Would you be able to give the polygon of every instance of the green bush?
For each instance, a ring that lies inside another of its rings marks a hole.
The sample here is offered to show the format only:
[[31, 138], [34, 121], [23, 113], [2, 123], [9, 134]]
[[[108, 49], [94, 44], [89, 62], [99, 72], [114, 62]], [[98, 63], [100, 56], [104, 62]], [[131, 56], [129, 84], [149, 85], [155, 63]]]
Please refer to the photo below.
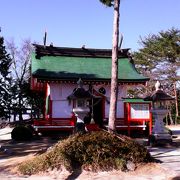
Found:
[[30, 161], [24, 163], [19, 166], [20, 172], [24, 174], [32, 174], [36, 173], [40, 171], [44, 171], [50, 168], [61, 168], [61, 166], [65, 166], [66, 169], [71, 171], [75, 168], [79, 168], [80, 167], [87, 170], [91, 170], [95, 171], [100, 170], [106, 170], [119, 169], [123, 170], [126, 169], [126, 165], [129, 160], [135, 164], [143, 162], [151, 162], [152, 158], [146, 148], [129, 138], [125, 136], [121, 135], [116, 135], [103, 131], [94, 132], [83, 134], [77, 134], [57, 143], [52, 149]]
[[31, 140], [33, 135], [32, 136], [32, 131], [27, 127], [22, 125], [18, 125], [20, 126], [16, 126], [12, 131], [11, 134], [11, 138], [14, 140], [18, 141]]

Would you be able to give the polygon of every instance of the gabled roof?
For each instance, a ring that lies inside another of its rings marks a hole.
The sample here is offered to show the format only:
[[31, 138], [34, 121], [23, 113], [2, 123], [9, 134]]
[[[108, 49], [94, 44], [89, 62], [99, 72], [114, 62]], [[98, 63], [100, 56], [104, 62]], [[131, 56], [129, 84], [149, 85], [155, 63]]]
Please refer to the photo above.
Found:
[[[109, 49], [101, 50], [103, 49], [97, 49], [75, 48], [66, 48], [48, 47], [44, 47], [39, 45], [35, 45], [36, 49], [36, 52], [32, 54], [32, 76], [40, 80], [73, 80], [77, 81], [80, 77], [84, 81], [106, 81], [110, 82], [111, 76], [111, 50]], [[137, 72], [133, 63], [132, 59], [128, 57], [128, 49], [119, 51], [119, 59], [118, 63], [119, 71], [118, 78], [119, 82], [145, 82], [150, 79], [143, 76]]]
[[144, 98], [145, 101], [154, 101], [152, 102], [162, 101], [175, 100], [175, 98], [167, 94], [162, 90], [158, 89], [160, 90], [158, 90], [154, 92], [153, 93], [153, 94]]
[[[111, 57], [112, 53], [112, 50], [110, 49], [96, 49], [88, 48], [88, 49], [83, 46], [82, 48], [78, 48], [60, 47], [55, 47], [51, 45], [49, 46], [45, 46], [34, 44], [35, 48], [36, 58], [39, 59], [44, 56], [60, 56], [77, 57]], [[122, 49], [118, 51], [118, 57], [128, 57], [128, 53], [129, 49]]]

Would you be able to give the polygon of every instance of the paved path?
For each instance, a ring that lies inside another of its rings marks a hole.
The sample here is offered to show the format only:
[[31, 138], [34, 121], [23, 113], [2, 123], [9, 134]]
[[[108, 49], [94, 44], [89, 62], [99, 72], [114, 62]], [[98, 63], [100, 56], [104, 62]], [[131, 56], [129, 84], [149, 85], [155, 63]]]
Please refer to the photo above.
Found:
[[6, 140], [10, 140], [11, 138], [11, 134], [12, 128], [8, 127], [5, 128], [1, 129], [0, 130], [0, 141]]
[[163, 167], [169, 169], [167, 170], [172, 170], [176, 172], [180, 180], [180, 126], [169, 126], [170, 130], [171, 129], [173, 136], [173, 141], [172, 145], [171, 145], [164, 147], [148, 147], [149, 150], [152, 156], [157, 159], [161, 161], [162, 168]]
[[166, 168], [176, 171], [178, 174], [179, 176], [180, 174], [180, 148], [156, 148], [154, 147], [149, 149], [152, 156], [157, 159], [161, 161], [162, 162], [161, 165]]

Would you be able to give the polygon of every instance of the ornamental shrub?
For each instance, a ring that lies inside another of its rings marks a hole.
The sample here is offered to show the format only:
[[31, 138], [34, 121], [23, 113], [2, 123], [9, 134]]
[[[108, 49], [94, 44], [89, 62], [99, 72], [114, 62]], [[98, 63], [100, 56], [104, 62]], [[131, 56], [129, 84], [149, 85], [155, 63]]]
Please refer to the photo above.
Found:
[[14, 140], [18, 141], [22, 141], [31, 140], [33, 136], [32, 132], [28, 127], [21, 125], [16, 126], [12, 131], [11, 134], [11, 138]]

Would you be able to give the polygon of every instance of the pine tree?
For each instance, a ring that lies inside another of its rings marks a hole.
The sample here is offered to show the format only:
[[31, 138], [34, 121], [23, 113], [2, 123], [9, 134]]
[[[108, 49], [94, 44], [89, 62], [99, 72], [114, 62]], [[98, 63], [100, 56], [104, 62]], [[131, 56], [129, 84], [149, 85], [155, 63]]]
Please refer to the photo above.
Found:
[[152, 84], [154, 88], [154, 80], [160, 80], [162, 85], [164, 86], [164, 90], [168, 93], [174, 96], [175, 96], [176, 117], [180, 116], [179, 115], [178, 104], [178, 99], [177, 92], [179, 87], [180, 81], [180, 77], [179, 73], [180, 69], [180, 31], [179, 29], [171, 28], [171, 29], [164, 31], [162, 31], [157, 34], [150, 35], [140, 40], [142, 47], [139, 51], [134, 53], [134, 58], [136, 66], [140, 72], [149, 77], [151, 79], [148, 83], [148, 88], [146, 92], [151, 91], [152, 91]]
[[109, 116], [108, 131], [110, 132], [114, 132], [116, 128], [115, 125], [116, 116], [117, 108], [118, 89], [118, 53], [119, 35], [119, 19], [120, 15], [119, 11], [120, 7], [120, 0], [101, 0], [99, 1], [109, 7], [113, 6], [114, 10], [114, 16], [113, 27], [113, 31], [112, 50], [112, 60], [111, 79], [111, 90], [110, 105]]
[[0, 118], [7, 118], [9, 113], [9, 111], [11, 104], [11, 95], [10, 91], [11, 87], [11, 83], [10, 68], [12, 60], [11, 59], [9, 54], [8, 54], [4, 45], [4, 38], [2, 37], [0, 37]]

